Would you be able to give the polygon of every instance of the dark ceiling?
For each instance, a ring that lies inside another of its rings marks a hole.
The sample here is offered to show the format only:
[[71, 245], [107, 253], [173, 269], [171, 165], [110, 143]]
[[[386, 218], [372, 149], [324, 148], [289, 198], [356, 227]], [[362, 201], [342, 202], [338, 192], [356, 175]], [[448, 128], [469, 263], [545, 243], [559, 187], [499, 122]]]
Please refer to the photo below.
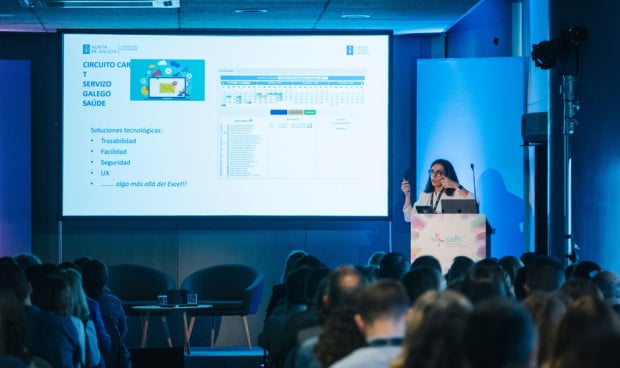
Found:
[[[242, 29], [265, 30], [269, 29], [306, 30], [391, 30], [396, 34], [424, 33], [432, 34], [445, 32], [482, 0], [301, 0], [257, 1], [243, 0], [169, 0], [168, 4], [177, 3], [179, 7], [139, 8], [168, 0], [80, 0], [89, 8], [63, 8], [52, 6], [56, 0], [0, 0], [0, 31], [21, 32], [54, 32], [58, 29], [130, 29], [189, 30], [222, 29], [231, 30]], [[131, 8], [112, 8], [111, 5], [131, 5]], [[67, 2], [76, 0], [63, 0]]]

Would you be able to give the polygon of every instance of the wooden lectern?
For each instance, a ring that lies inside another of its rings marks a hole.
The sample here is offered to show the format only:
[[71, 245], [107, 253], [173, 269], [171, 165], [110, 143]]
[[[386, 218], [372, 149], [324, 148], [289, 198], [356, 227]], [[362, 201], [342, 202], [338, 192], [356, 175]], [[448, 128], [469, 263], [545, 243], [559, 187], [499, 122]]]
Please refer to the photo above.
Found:
[[476, 262], [488, 256], [487, 237], [487, 225], [486, 216], [481, 214], [422, 214], [414, 213], [411, 218], [411, 262], [421, 255], [431, 255], [438, 259], [442, 267], [442, 271], [445, 275], [456, 256], [467, 256]]

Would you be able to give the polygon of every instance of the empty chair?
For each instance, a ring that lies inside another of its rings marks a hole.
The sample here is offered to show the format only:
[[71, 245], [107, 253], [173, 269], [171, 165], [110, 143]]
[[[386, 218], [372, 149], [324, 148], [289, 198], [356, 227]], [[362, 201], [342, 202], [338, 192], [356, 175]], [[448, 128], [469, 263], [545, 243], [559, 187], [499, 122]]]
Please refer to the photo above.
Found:
[[142, 265], [130, 264], [108, 265], [108, 281], [107, 285], [111, 292], [122, 300], [125, 313], [129, 316], [143, 316], [143, 327], [141, 343], [141, 347], [145, 347], [149, 323], [149, 314], [159, 315], [161, 320], [168, 346], [172, 347], [172, 344], [168, 328], [166, 316], [170, 311], [147, 311], [133, 309], [137, 306], [145, 306], [157, 304], [157, 297], [161, 294], [167, 294], [174, 290], [176, 286], [174, 279], [169, 275], [161, 271], [154, 268]]
[[[240, 316], [248, 347], [252, 346], [247, 320], [247, 316], [256, 313], [261, 300], [264, 278], [263, 274], [248, 266], [237, 264], [224, 264], [205, 268], [197, 271], [188, 276], [182, 283], [180, 289], [187, 292], [197, 292], [199, 304], [212, 304], [212, 308], [187, 311], [190, 316], [189, 326], [186, 325], [186, 342], [188, 346], [196, 316], [231, 316], [236, 315]], [[214, 346], [215, 334], [215, 327], [211, 319], [211, 346]]]

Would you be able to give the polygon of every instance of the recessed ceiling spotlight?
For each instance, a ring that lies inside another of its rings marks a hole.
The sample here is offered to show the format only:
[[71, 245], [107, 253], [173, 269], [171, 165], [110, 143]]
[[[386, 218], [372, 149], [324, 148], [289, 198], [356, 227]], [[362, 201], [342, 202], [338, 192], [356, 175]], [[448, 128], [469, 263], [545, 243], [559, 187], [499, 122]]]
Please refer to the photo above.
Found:
[[266, 13], [269, 11], [265, 9], [237, 9], [233, 12], [241, 14], [242, 13]]
[[367, 14], [345, 14], [341, 15], [341, 18], [348, 19], [366, 19], [371, 18], [371, 16]]

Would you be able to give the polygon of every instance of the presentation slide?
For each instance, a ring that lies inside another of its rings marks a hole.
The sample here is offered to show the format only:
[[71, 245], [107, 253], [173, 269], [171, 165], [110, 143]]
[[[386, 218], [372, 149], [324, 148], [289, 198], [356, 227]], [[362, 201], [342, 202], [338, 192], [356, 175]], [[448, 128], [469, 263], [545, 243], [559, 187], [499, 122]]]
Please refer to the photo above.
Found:
[[387, 217], [388, 211], [390, 34], [212, 34], [206, 35], [63, 33], [62, 38], [62, 130], [62, 216], [307, 216], [330, 217]]

